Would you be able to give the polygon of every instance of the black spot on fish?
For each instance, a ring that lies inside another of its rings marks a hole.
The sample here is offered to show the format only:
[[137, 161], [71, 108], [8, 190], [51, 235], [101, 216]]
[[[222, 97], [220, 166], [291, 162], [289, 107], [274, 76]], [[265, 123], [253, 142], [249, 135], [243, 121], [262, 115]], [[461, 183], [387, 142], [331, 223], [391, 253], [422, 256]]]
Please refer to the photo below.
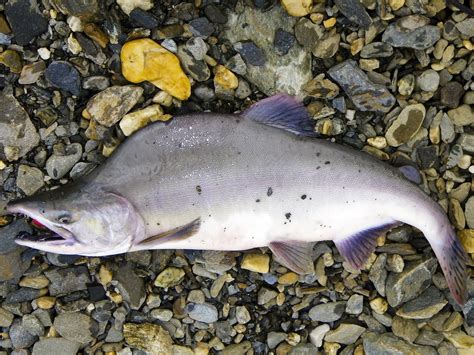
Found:
[[202, 189], [200, 185], [196, 185], [196, 190], [200, 196], [201, 192], [202, 194]]
[[56, 168], [54, 168], [53, 170], [53, 174], [56, 178], [58, 174], [58, 173]]
[[320, 166], [318, 166], [317, 165], [316, 170], [319, 170], [320, 168]]
[[260, 199], [256, 199], [256, 203], [259, 203], [260, 201]]
[[285, 218], [288, 220], [290, 220], [291, 216], [291, 212], [290, 214], [289, 212], [285, 214]]
[[330, 161], [325, 161], [324, 165], [325, 164], [326, 165], [330, 164]]
[[304, 193], [301, 197], [302, 200], [305, 200], [307, 197], [306, 193], [305, 195]]
[[361, 171], [362, 170], [358, 169], [358, 173], [361, 173]]
[[273, 194], [273, 190], [270, 186], [267, 190], [267, 196], [269, 197]]
[[322, 154], [319, 152], [317, 152], [316, 155], [318, 157]]

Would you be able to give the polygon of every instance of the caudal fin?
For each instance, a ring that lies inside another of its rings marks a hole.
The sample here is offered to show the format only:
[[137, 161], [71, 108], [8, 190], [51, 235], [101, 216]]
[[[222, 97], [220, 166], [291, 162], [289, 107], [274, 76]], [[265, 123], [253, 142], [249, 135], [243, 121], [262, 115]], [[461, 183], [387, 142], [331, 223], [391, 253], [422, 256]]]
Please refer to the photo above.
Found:
[[441, 236], [442, 240], [433, 243], [431, 238], [427, 235], [429, 241], [437, 257], [444, 274], [450, 290], [456, 302], [461, 305], [464, 305], [467, 300], [467, 281], [468, 277], [466, 264], [468, 259], [467, 255], [464, 249], [456, 235], [453, 229], [450, 226], [447, 235]]

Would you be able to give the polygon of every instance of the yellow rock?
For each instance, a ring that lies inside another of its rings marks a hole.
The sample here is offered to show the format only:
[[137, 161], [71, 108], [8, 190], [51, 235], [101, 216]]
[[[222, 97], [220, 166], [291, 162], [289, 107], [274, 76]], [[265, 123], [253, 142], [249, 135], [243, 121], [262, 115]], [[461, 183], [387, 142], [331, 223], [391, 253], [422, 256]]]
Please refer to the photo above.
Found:
[[173, 96], [181, 100], [187, 100], [191, 93], [191, 84], [189, 79], [182, 70], [179, 60], [176, 56], [157, 43], [150, 39], [144, 38], [130, 41], [124, 44], [121, 51], [122, 73], [127, 80], [134, 83], [138, 83], [144, 81], [149, 81], [161, 89]]
[[388, 307], [388, 302], [384, 299], [380, 297], [371, 300], [370, 302], [370, 306], [374, 312], [378, 313], [379, 314], [383, 314], [387, 311]]
[[360, 52], [364, 46], [365, 42], [364, 38], [358, 38], [351, 43], [351, 54], [354, 55]]
[[17, 73], [17, 74], [21, 73], [22, 69], [22, 67], [21, 58], [18, 52], [11, 50], [8, 49], [1, 53], [0, 54], [0, 63], [3, 64], [9, 68], [13, 73]]
[[283, 275], [278, 278], [278, 283], [280, 283], [282, 285], [291, 285], [297, 282], [299, 278], [299, 277], [296, 273], [292, 272], [287, 272], [287, 273]]
[[236, 89], [238, 86], [239, 82], [237, 76], [231, 71], [222, 65], [217, 65], [215, 69], [214, 84], [221, 87], [225, 89]]
[[251, 271], [261, 273], [268, 273], [269, 269], [269, 265], [270, 259], [269, 255], [266, 254], [250, 253], [249, 254], [245, 254], [241, 265], [242, 269], [250, 270]]
[[112, 272], [106, 267], [107, 266], [101, 265], [99, 272], [99, 280], [101, 284], [105, 286], [111, 282], [113, 277], [113, 276]]
[[392, 10], [396, 11], [397, 10], [404, 6], [405, 2], [405, 0], [389, 0], [389, 4]]
[[382, 149], [387, 147], [387, 142], [385, 137], [378, 136], [376, 137], [372, 137], [367, 139], [367, 143], [372, 146], [379, 149]]
[[45, 277], [47, 276], [42, 275], [35, 277], [25, 277], [20, 281], [19, 285], [23, 287], [27, 287], [35, 289], [41, 289], [47, 287], [49, 284], [49, 279]]
[[328, 29], [333, 27], [333, 25], [334, 27], [337, 21], [335, 17], [331, 17], [333, 18], [330, 18], [324, 21], [323, 22], [324, 27]]
[[56, 298], [51, 296], [42, 296], [44, 297], [39, 297], [36, 301], [37, 306], [41, 309], [45, 309], [45, 310], [53, 308], [56, 302]]
[[281, 0], [282, 5], [289, 15], [298, 17], [305, 16], [309, 14], [312, 8], [312, 0]]
[[458, 349], [468, 349], [472, 351], [474, 350], [474, 337], [468, 335], [462, 331], [458, 330], [458, 331], [447, 332], [443, 333], [446, 338]]
[[462, 244], [464, 247], [467, 253], [474, 253], [474, 229], [465, 229], [458, 232], [458, 235]]
[[162, 117], [164, 113], [160, 105], [156, 104], [155, 105], [151, 105], [141, 110], [136, 111], [125, 115], [120, 122], [120, 127], [123, 132], [125, 136], [129, 136], [136, 131], [141, 128], [145, 126], [152, 121], [155, 121]]
[[155, 280], [154, 285], [158, 287], [167, 288], [175, 286], [179, 284], [182, 279], [185, 275], [185, 273], [182, 269], [174, 267], [168, 267], [159, 274]]

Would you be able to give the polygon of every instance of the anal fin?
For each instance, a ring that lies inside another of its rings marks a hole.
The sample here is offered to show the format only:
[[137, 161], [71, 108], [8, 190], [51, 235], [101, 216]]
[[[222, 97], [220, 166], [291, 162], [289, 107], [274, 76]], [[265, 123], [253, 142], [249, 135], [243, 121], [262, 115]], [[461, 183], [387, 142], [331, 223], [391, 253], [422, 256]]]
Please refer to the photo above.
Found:
[[314, 272], [314, 265], [312, 259], [312, 255], [313, 243], [308, 243], [296, 241], [279, 241], [275, 242], [271, 242], [269, 247], [273, 253], [282, 264], [298, 274], [308, 274]]
[[376, 240], [379, 236], [398, 225], [400, 223], [392, 223], [390, 224], [386, 224], [370, 228], [356, 233], [350, 236], [334, 240], [336, 246], [339, 252], [352, 267], [359, 270], [365, 263], [369, 257], [374, 252], [376, 245]]
[[145, 239], [138, 244], [141, 247], [149, 247], [151, 248], [156, 245], [169, 240], [175, 240], [184, 239], [193, 235], [197, 233], [200, 227], [201, 222], [200, 218], [198, 218], [184, 225]]

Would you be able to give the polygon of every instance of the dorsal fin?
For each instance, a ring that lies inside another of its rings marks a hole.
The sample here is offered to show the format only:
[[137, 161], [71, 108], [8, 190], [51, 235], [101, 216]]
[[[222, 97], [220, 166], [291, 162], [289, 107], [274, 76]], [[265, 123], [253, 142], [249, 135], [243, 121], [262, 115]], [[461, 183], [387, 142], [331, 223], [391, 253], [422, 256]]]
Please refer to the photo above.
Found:
[[314, 126], [314, 121], [310, 118], [309, 114], [304, 105], [292, 96], [285, 94], [278, 94], [259, 101], [251, 106], [246, 110], [241, 113], [241, 116], [269, 126], [280, 128], [298, 135], [303, 136], [315, 137]]

